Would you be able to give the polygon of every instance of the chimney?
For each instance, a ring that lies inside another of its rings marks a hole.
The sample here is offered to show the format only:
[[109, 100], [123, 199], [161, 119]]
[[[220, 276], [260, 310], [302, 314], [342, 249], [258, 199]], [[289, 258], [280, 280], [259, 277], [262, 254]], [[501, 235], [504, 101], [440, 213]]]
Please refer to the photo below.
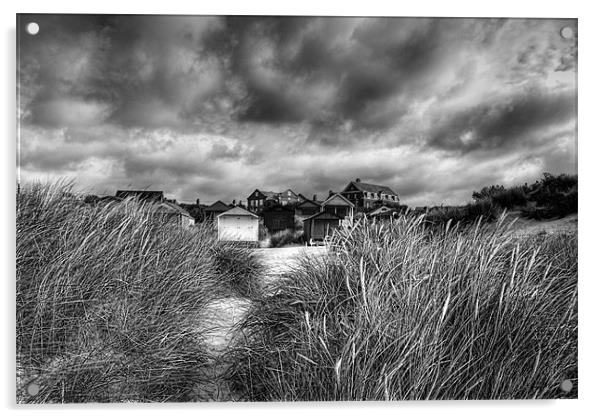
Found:
[[356, 178], [355, 182], [358, 183], [362, 182], [361, 181], [361, 179], [360, 178]]
[[200, 200], [198, 197], [196, 200], [196, 205], [199, 206], [200, 204]]
[[317, 196], [315, 193], [313, 196], [313, 201], [317, 201]]

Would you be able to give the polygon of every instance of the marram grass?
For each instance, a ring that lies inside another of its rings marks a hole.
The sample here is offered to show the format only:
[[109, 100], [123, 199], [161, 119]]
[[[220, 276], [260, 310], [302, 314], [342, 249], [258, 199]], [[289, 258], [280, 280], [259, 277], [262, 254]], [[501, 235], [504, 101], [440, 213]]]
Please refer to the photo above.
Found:
[[[313, 400], [515, 399], [577, 397], [577, 235], [554, 235], [521, 239], [514, 238], [506, 221], [485, 226], [434, 228], [426, 226], [422, 218], [403, 217], [391, 223], [371, 224], [366, 222], [336, 236], [329, 256], [321, 260], [306, 259], [288, 275], [276, 293], [257, 301], [240, 327], [241, 335], [230, 354], [229, 378], [233, 389], [249, 400]], [[559, 389], [565, 378], [572, 381], [574, 388], [568, 395]]]
[[[17, 365], [18, 369], [17, 398], [19, 402], [68, 402], [181, 401], [194, 400], [196, 388], [207, 379], [206, 367], [212, 359], [199, 326], [203, 309], [214, 300], [233, 294], [244, 297], [250, 293], [259, 267], [250, 250], [217, 243], [214, 231], [209, 227], [181, 228], [167, 224], [153, 215], [154, 206], [133, 201], [95, 206], [84, 204], [72, 194], [69, 187], [61, 184], [31, 184], [23, 187], [17, 196]], [[34, 396], [27, 394], [27, 387], [33, 383], [41, 390]]]

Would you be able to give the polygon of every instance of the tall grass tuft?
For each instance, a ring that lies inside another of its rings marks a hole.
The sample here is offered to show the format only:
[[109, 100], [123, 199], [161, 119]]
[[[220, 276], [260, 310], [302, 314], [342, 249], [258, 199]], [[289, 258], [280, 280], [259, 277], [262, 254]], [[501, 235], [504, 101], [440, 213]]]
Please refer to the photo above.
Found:
[[[179, 401], [191, 400], [196, 386], [202, 384], [206, 374], [201, 370], [211, 361], [198, 326], [203, 309], [211, 302], [229, 292], [232, 280], [240, 282], [243, 276], [252, 281], [255, 263], [248, 249], [225, 247], [216, 242], [214, 230], [204, 227], [186, 229], [166, 223], [154, 214], [154, 206], [131, 201], [94, 206], [82, 203], [65, 184], [33, 184], [23, 188], [17, 196], [17, 329], [18, 397], [20, 402], [70, 402]], [[31, 383], [38, 384], [40, 393], [30, 397], [24, 389]]]
[[555, 235], [515, 240], [503, 222], [484, 227], [478, 222], [466, 229], [449, 222], [446, 228], [427, 228], [423, 218], [402, 217], [395, 222], [375, 224], [361, 223], [336, 235], [328, 257], [300, 260], [300, 265], [288, 275], [276, 293], [257, 301], [242, 324], [237, 346], [230, 352], [231, 366], [228, 373], [232, 388], [250, 400], [316, 400], [499, 399], [576, 397], [576, 389], [567, 395], [559, 389], [562, 380], [571, 379], [575, 388], [577, 381], [577, 239], [575, 235]]
[[299, 230], [285, 229], [286, 230], [279, 231], [275, 233], [270, 235], [269, 240], [269, 246], [272, 248], [279, 248], [288, 245], [295, 244], [299, 244], [303, 242], [303, 230]]

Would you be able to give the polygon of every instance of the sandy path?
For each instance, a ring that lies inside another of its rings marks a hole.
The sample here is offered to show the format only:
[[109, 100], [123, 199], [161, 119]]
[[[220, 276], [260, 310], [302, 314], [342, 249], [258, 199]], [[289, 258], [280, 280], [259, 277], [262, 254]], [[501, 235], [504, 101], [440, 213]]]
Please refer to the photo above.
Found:
[[[205, 342], [215, 360], [204, 372], [207, 381], [195, 389], [195, 398], [199, 401], [226, 401], [237, 400], [237, 396], [229, 391], [227, 383], [221, 376], [227, 365], [219, 361], [220, 356], [225, 351], [235, 335], [237, 325], [243, 318], [250, 306], [250, 301], [234, 297], [229, 297], [212, 302], [202, 314], [203, 322], [200, 326], [201, 334], [206, 336]], [[326, 247], [304, 247], [267, 248], [254, 250], [265, 269], [265, 273], [262, 284], [266, 292], [271, 291], [282, 275], [295, 266], [297, 258], [306, 254], [312, 256], [320, 256], [327, 253]]]

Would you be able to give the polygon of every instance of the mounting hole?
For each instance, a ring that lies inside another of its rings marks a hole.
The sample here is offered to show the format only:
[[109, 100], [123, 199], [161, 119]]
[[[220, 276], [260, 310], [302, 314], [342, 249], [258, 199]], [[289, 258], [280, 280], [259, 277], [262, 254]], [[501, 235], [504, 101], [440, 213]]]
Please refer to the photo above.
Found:
[[40, 386], [36, 383], [32, 383], [27, 386], [27, 391], [30, 396], [36, 396], [40, 391]]
[[39, 31], [39, 25], [35, 22], [31, 22], [27, 24], [26, 29], [27, 33], [28, 33], [31, 35], [36, 35]]
[[571, 380], [569, 379], [565, 379], [561, 384], [560, 386], [561, 390], [567, 393], [571, 391], [573, 387], [573, 384]]
[[560, 32], [561, 37], [565, 39], [573, 39], [574, 37], [574, 32], [573, 28], [569, 26], [566, 26], [562, 28]]

